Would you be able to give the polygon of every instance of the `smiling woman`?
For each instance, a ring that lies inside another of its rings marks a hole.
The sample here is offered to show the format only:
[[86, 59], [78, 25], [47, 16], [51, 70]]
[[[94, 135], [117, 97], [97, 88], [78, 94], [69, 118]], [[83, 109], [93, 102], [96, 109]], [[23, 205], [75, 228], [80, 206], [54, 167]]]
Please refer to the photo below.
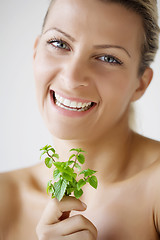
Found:
[[[33, 63], [37, 100], [40, 112], [47, 128], [52, 136], [54, 147], [60, 156], [60, 161], [65, 161], [69, 156], [69, 149], [82, 148], [87, 152], [84, 168], [95, 169], [99, 184], [96, 191], [84, 185], [84, 194], [80, 200], [68, 196], [63, 198], [60, 202], [56, 199], [48, 200], [45, 191], [46, 182], [52, 175], [52, 170], [46, 170], [43, 163], [37, 164], [36, 166], [0, 174], [0, 185], [4, 194], [0, 197], [0, 228], [2, 239], [37, 239], [42, 240], [59, 239], [122, 240], [155, 240], [160, 239], [160, 153], [160, 143], [138, 134], [131, 129], [129, 125], [130, 106], [144, 95], [153, 77], [153, 72], [151, 65], [158, 49], [158, 40], [159, 32], [156, 1], [152, 0], [145, 1], [141, 0], [128, 1], [82, 0], [57, 0], [51, 2], [44, 21], [42, 31], [35, 41], [33, 59]], [[14, 199], [10, 201], [14, 193]], [[78, 215], [77, 211], [82, 211]]]
[[[55, 135], [57, 131], [62, 136], [73, 139], [81, 136], [84, 132], [86, 137], [93, 135], [93, 127], [96, 138], [100, 133], [99, 128], [95, 128], [95, 124], [101, 126], [105, 135], [105, 130], [110, 129], [111, 125], [124, 115], [124, 110], [127, 115], [126, 107], [129, 106], [129, 102], [133, 97], [132, 102], [136, 100], [142, 95], [150, 81], [152, 76], [152, 72], [150, 68], [146, 68], [144, 75], [140, 72], [141, 67], [139, 67], [140, 59], [140, 50], [143, 38], [143, 34], [138, 33], [143, 31], [143, 25], [140, 16], [120, 5], [108, 3], [108, 19], [112, 19], [112, 22], [106, 20], [106, 9], [103, 11], [104, 2], [95, 1], [95, 5], [101, 6], [101, 11], [103, 14], [98, 22], [94, 15], [94, 9], [89, 21], [87, 14], [83, 13], [81, 20], [75, 15], [79, 14], [77, 9], [72, 2], [71, 10], [67, 3], [61, 11], [63, 18], [61, 17], [62, 25], [59, 21], [59, 1], [50, 6], [50, 10], [46, 18], [47, 22], [44, 25], [41, 38], [37, 39], [36, 45], [37, 50], [41, 47], [46, 43], [47, 51], [40, 51], [41, 54], [45, 54], [47, 62], [46, 62], [48, 81], [52, 76], [57, 71], [55, 82], [58, 77], [58, 81], [54, 89], [54, 82], [51, 86], [51, 91], [56, 92], [66, 99], [82, 96], [81, 101], [93, 102], [92, 111], [86, 111], [82, 113], [90, 118], [88, 119], [84, 118], [80, 120], [83, 127], [83, 131], [77, 127], [77, 123], [69, 121], [53, 112], [55, 118], [56, 116], [58, 125], [47, 123], [50, 131]], [[40, 76], [34, 78], [38, 79], [38, 84], [42, 81], [41, 87], [45, 89], [43, 84], [47, 84], [46, 72], [44, 58], [35, 58], [36, 61], [43, 59], [43, 66], [39, 68], [41, 62], [36, 65], [40, 71], [34, 71]], [[60, 110], [63, 115], [77, 116], [77, 111], [65, 111], [59, 108], [55, 108]], [[47, 111], [44, 115], [46, 121], [48, 121], [52, 113], [47, 106], [43, 111]], [[108, 120], [99, 118], [101, 109], [107, 114], [110, 113]], [[109, 10], [114, 7], [117, 18], [113, 19], [112, 13]], [[104, 102], [99, 100], [104, 96], [109, 98], [105, 100], [107, 105], [100, 104]], [[89, 113], [95, 112], [95, 116], [91, 122]], [[129, 12], [128, 17], [121, 17], [121, 11], [125, 14]], [[65, 91], [59, 85], [61, 80], [65, 86]], [[115, 100], [117, 104], [113, 107], [117, 116], [114, 115], [112, 105]], [[53, 20], [50, 13], [53, 8], [55, 12]], [[128, 81], [129, 77], [137, 78], [137, 81]], [[95, 88], [90, 88], [90, 84], [95, 82]], [[101, 92], [101, 96], [97, 96], [96, 91]], [[47, 53], [51, 57], [49, 62], [47, 58]], [[79, 33], [80, 31], [82, 41], [79, 40]], [[133, 96], [131, 96], [136, 88], [138, 89]], [[88, 25], [92, 27], [88, 33]], [[133, 21], [133, 16], [137, 16], [136, 20]], [[70, 132], [71, 124], [74, 131]], [[65, 136], [65, 131], [67, 135], [67, 130], [70, 136]], [[39, 53], [35, 48], [35, 55]], [[132, 70], [135, 76], [131, 75]], [[65, 121], [65, 124], [58, 123]], [[121, 18], [121, 22], [116, 21]], [[80, 84], [80, 89], [76, 88]], [[116, 30], [113, 31], [113, 25]], [[53, 65], [57, 67], [54, 70]], [[72, 88], [72, 94], [69, 92]], [[86, 10], [88, 7], [86, 2], [86, 4]], [[65, 24], [67, 20], [69, 24]], [[75, 33], [72, 29], [76, 29]], [[138, 81], [141, 77], [142, 81]], [[146, 87], [142, 89], [142, 85]], [[75, 17], [75, 22], [72, 21]], [[129, 28], [132, 24], [132, 29]], [[78, 113], [78, 116], [83, 114]], [[82, 72], [81, 69], [86, 70]], [[55, 95], [53, 94], [53, 101]], [[98, 83], [96, 79], [99, 79]], [[136, 84], [134, 87], [132, 84]], [[83, 46], [85, 43], [86, 47]]]
[[[117, 3], [122, 4], [122, 5], [138, 14], [140, 14], [142, 18], [144, 29], [143, 34], [142, 32], [143, 37], [140, 49], [141, 55], [138, 71], [139, 74], [143, 73], [144, 69], [152, 63], [155, 57], [158, 47], [159, 28], [157, 24], [158, 20], [157, 7], [154, 1], [150, 1], [146, 2], [142, 1], [123, 1], [115, 0], [114, 2]], [[131, 128], [135, 129], [138, 128], [138, 123], [140, 122], [136, 122], [135, 115], [134, 116], [135, 109], [133, 108], [133, 104], [131, 104], [130, 109], [129, 120]], [[44, 19], [42, 30], [44, 29], [50, 10], [53, 6], [56, 0], [52, 0], [48, 9], [48, 10]], [[149, 134], [149, 130], [149, 129], [147, 125], [145, 130], [145, 125], [146, 119], [144, 119], [143, 126], [143, 128], [141, 124], [139, 127], [139, 131], [144, 131]], [[107, 57], [107, 58], [110, 62], [115, 63], [119, 59], [115, 59], [111, 56]], [[142, 103], [141, 112], [139, 112], [139, 117], [140, 115], [143, 120], [143, 112], [145, 108], [144, 107]], [[99, 0], [102, 2], [111, 2], [113, 3], [113, 1], [104, 0]], [[59, 29], [57, 30], [64, 34], [68, 37], [68, 34], [67, 34]], [[138, 110], [139, 105], [139, 101], [138, 104], [134, 102], [134, 105], [138, 105], [136, 109]], [[123, 48], [126, 52], [129, 56], [130, 56], [128, 52], [121, 46], [122, 47], [118, 46], [116, 47]], [[106, 43], [103, 48], [108, 47]], [[149, 117], [148, 115], [148, 123], [150, 122]], [[153, 135], [153, 127], [152, 129], [152, 134], [149, 135]], [[70, 39], [72, 39], [71, 35], [70, 37], [69, 35]], [[158, 136], [158, 133], [154, 135]], [[158, 122], [158, 117], [157, 119], [157, 124]], [[143, 104], [143, 100], [142, 98], [142, 102]], [[120, 61], [117, 62], [121, 63]]]

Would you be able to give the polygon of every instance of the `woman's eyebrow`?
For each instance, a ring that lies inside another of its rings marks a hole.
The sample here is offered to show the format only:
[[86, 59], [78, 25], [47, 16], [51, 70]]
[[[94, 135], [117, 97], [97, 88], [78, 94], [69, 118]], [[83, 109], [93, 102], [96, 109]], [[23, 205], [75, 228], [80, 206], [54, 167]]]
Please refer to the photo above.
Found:
[[71, 36], [67, 33], [63, 31], [58, 28], [54, 27], [55, 28], [51, 28], [45, 31], [44, 34], [48, 32], [49, 31], [55, 30], [55, 31], [59, 32], [68, 38], [73, 42], [76, 42], [76, 40]]
[[124, 47], [116, 45], [111, 45], [105, 44], [103, 45], [95, 45], [94, 48], [99, 49], [112, 48], [116, 48], [121, 49], [126, 52], [129, 57], [131, 58], [131, 55], [130, 54]]

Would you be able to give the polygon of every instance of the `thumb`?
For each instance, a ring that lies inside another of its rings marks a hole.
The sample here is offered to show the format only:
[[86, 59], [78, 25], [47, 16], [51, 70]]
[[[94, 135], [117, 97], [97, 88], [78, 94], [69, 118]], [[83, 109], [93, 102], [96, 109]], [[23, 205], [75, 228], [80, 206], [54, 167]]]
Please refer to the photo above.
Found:
[[78, 211], [82, 211], [86, 210], [87, 206], [82, 202], [74, 197], [70, 197], [66, 196], [59, 202], [56, 198], [50, 200], [43, 213], [39, 223], [41, 225], [48, 225], [56, 223], [65, 218], [68, 216], [69, 216], [70, 211], [74, 210]]

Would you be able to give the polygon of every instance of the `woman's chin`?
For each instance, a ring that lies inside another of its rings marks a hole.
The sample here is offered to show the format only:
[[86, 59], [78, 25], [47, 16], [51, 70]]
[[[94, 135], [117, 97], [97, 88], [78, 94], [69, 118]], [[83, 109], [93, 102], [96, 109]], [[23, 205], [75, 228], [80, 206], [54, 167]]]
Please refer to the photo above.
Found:
[[85, 133], [81, 131], [81, 132], [77, 129], [75, 129], [75, 130], [71, 128], [72, 129], [67, 128], [67, 127], [65, 128], [64, 126], [53, 128], [53, 126], [48, 128], [49, 130], [49, 131], [54, 138], [57, 138], [63, 140], [75, 140], [77, 141], [81, 139], [85, 139], [86, 138], [86, 134]]

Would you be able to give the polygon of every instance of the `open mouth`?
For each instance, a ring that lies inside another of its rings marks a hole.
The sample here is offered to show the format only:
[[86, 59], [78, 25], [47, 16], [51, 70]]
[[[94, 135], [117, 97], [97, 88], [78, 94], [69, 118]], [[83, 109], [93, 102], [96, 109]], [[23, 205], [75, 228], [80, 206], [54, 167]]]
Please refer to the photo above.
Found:
[[60, 107], [67, 110], [72, 111], [82, 112], [86, 111], [90, 109], [97, 104], [94, 102], [84, 102], [72, 101], [66, 98], [64, 98], [56, 93], [52, 90], [50, 92], [52, 100], [55, 102], [53, 103]]

